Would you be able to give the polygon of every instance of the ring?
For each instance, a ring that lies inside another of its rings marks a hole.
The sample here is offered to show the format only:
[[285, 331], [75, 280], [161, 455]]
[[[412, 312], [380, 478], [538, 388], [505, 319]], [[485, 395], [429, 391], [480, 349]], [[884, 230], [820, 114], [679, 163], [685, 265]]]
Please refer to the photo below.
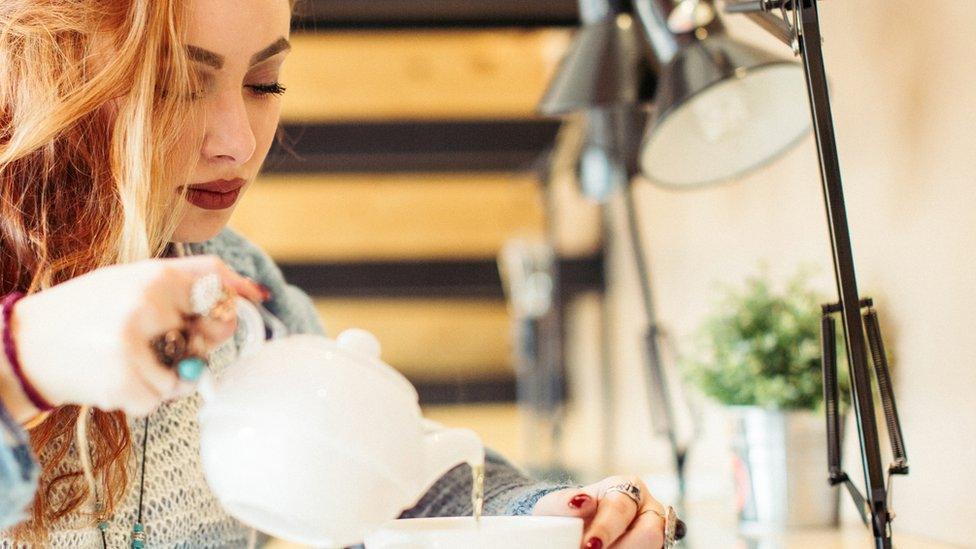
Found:
[[168, 367], [173, 367], [186, 354], [188, 335], [185, 330], [174, 329], [166, 332], [152, 341], [152, 347], [159, 362]]
[[614, 485], [606, 489], [605, 494], [612, 492], [619, 492], [629, 497], [640, 508], [642, 504], [641, 491], [639, 487], [638, 487], [630, 482]]
[[233, 298], [233, 292], [222, 284], [218, 275], [213, 273], [199, 277], [192, 285], [190, 300], [191, 310], [196, 316], [208, 317], [221, 321], [229, 320], [234, 313], [235, 309]]
[[664, 536], [664, 549], [671, 549], [674, 545], [676, 541], [676, 536], [678, 523], [678, 519], [675, 511], [673, 507], [669, 505], [666, 510]]
[[675, 510], [672, 506], [668, 506], [663, 513], [654, 509], [646, 509], [639, 514], [649, 513], [653, 513], [664, 520], [664, 549], [670, 549], [679, 541], [685, 537], [687, 528], [684, 522], [678, 518]]
[[174, 329], [166, 332], [152, 341], [151, 345], [158, 361], [169, 369], [174, 369], [179, 377], [186, 381], [195, 381], [200, 378], [207, 365], [206, 359], [188, 354], [188, 343], [189, 335], [186, 330]]

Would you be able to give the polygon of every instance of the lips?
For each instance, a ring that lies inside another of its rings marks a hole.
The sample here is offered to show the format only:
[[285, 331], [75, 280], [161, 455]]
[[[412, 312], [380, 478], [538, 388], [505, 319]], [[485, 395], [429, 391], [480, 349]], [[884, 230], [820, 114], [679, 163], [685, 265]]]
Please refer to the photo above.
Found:
[[190, 185], [187, 190], [186, 199], [191, 203], [203, 209], [212, 210], [217, 210], [229, 208], [236, 202], [242, 188], [247, 183], [243, 178], [228, 180], [217, 180], [205, 183]]

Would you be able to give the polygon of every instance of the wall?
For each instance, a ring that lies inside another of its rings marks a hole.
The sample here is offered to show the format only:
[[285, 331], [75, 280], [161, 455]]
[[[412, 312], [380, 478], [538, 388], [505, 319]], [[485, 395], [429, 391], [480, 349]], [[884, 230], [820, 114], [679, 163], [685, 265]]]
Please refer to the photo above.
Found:
[[[896, 371], [896, 389], [912, 469], [910, 477], [897, 479], [893, 505], [898, 514], [895, 529], [959, 544], [976, 541], [976, 511], [966, 488], [976, 486], [976, 337], [971, 337], [976, 298], [972, 285], [976, 246], [976, 107], [976, 62], [971, 45], [976, 16], [971, 2], [888, 0], [862, 0], [855, 2], [826, 1], [821, 4], [826, 54], [860, 290], [876, 299]], [[716, 283], [738, 283], [765, 261], [774, 277], [790, 275], [801, 262], [818, 266], [821, 274], [814, 283], [833, 296], [829, 246], [813, 139], [808, 139], [778, 163], [739, 182], [694, 192], [675, 192], [641, 185], [639, 201], [661, 318], [685, 346], [715, 296]], [[628, 470], [640, 467], [663, 471], [669, 466], [665, 447], [660, 440], [647, 441], [646, 398], [642, 387], [638, 336], [642, 320], [630, 257], [617, 245], [614, 303], [616, 314], [616, 429], [618, 444], [612, 468]], [[723, 440], [718, 430], [710, 430], [693, 457], [692, 478], [716, 479]], [[788, 54], [788, 50], [742, 19], [729, 22], [736, 35]], [[853, 478], [862, 479], [855, 452], [848, 452], [847, 464]]]

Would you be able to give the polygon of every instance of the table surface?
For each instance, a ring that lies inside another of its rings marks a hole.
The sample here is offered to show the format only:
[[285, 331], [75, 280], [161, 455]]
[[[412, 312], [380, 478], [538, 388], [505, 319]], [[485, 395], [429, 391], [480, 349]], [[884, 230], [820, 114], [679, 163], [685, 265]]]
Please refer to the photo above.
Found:
[[[688, 502], [688, 509], [682, 516], [689, 525], [689, 537], [678, 546], [684, 549], [809, 549], [873, 549], [873, 539], [865, 527], [859, 523], [847, 524], [838, 529], [812, 529], [791, 531], [779, 537], [759, 542], [742, 538], [737, 533], [735, 512], [731, 503], [721, 497], [707, 498], [703, 496]], [[513, 405], [458, 406], [443, 406], [425, 410], [425, 416], [450, 426], [464, 426], [473, 428], [495, 447], [511, 457], [517, 452], [518, 441], [514, 439], [512, 425], [517, 422], [517, 410]], [[957, 549], [961, 547], [934, 541], [902, 532], [896, 519], [894, 526], [894, 541], [897, 549]], [[268, 549], [304, 549], [305, 546], [277, 540], [268, 545]]]
[[[872, 537], [866, 528], [858, 523], [847, 524], [837, 529], [807, 529], [790, 531], [781, 536], [760, 541], [752, 540], [741, 537], [737, 534], [735, 513], [731, 502], [721, 498], [706, 498], [689, 501], [687, 511], [681, 515], [689, 525], [689, 537], [678, 546], [683, 549], [868, 549], [874, 547]], [[504, 448], [507, 456], [513, 454], [518, 441], [510, 440], [513, 430], [509, 427], [516, 422], [517, 408], [507, 405], [485, 406], [445, 406], [425, 410], [425, 416], [451, 426], [467, 426], [476, 430], [497, 449]], [[896, 549], [958, 549], [962, 547], [934, 541], [900, 531], [897, 519], [894, 524], [894, 541]], [[267, 545], [267, 549], [306, 549], [307, 546], [276, 540]]]
[[[858, 522], [845, 524], [838, 528], [818, 528], [794, 529], [777, 536], [772, 536], [760, 540], [743, 537], [737, 533], [735, 514], [728, 502], [721, 500], [691, 502], [687, 514], [689, 526], [689, 536], [686, 547], [690, 549], [720, 548], [743, 549], [817, 548], [822, 549], [869, 549], [874, 547], [873, 537], [866, 526]], [[900, 549], [957, 549], [959, 547], [899, 532], [897, 520], [893, 524], [895, 548]], [[704, 528], [700, 525], [711, 525]]]
[[[689, 538], [678, 546], [687, 549], [775, 549], [786, 548], [807, 549], [811, 548], [824, 549], [868, 549], [873, 547], [873, 540], [866, 529], [853, 525], [837, 529], [817, 529], [792, 531], [778, 538], [772, 538], [761, 541], [739, 538], [733, 530], [725, 528], [699, 529], [696, 534], [689, 534]], [[959, 547], [907, 535], [898, 534], [896, 530], [894, 541], [897, 549], [954, 549]], [[305, 546], [274, 539], [266, 548], [271, 549], [305, 549]]]

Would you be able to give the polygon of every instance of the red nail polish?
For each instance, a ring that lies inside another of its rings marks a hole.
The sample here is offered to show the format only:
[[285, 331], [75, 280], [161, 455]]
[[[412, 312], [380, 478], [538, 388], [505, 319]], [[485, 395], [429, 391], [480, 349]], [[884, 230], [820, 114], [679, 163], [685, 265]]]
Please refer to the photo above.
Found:
[[575, 496], [569, 501], [569, 505], [574, 508], [577, 509], [581, 508], [586, 502], [590, 499], [588, 495], [584, 494], [580, 494]]
[[592, 537], [587, 541], [586, 545], [586, 549], [602, 549], [603, 545], [602, 541], [596, 537]]
[[241, 276], [255, 287], [256, 287], [261, 295], [262, 301], [267, 301], [272, 298], [272, 293], [268, 287], [254, 279], [246, 276]]

